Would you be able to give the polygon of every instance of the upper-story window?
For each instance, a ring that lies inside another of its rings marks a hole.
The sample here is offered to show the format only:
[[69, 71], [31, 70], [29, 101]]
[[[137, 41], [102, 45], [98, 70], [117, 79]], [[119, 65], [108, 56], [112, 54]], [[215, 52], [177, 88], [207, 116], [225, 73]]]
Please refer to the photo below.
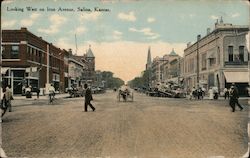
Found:
[[6, 50], [5, 46], [2, 46], [2, 57], [3, 59], [7, 59], [8, 58], [6, 52], [5, 48]]
[[244, 46], [239, 46], [239, 60], [243, 62], [244, 62]]
[[206, 58], [206, 54], [204, 54], [206, 53], [202, 54], [202, 70], [206, 70], [207, 61]]
[[217, 64], [220, 64], [220, 47], [217, 47]]
[[228, 46], [228, 56], [229, 62], [233, 62], [233, 46]]
[[212, 67], [216, 65], [216, 58], [210, 58], [209, 62], [210, 60], [210, 67]]
[[11, 47], [11, 59], [18, 59], [19, 57], [19, 46], [18, 45], [14, 45], [12, 46]]

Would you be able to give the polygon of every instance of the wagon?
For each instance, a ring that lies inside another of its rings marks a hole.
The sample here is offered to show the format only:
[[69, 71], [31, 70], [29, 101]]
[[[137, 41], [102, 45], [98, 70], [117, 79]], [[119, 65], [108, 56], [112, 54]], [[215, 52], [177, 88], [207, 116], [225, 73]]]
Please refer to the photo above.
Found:
[[132, 92], [127, 89], [125, 90], [121, 90], [121, 88], [118, 92], [118, 97], [117, 95], [118, 101], [122, 101], [123, 99], [124, 102], [129, 101], [133, 101], [134, 99], [133, 92]]

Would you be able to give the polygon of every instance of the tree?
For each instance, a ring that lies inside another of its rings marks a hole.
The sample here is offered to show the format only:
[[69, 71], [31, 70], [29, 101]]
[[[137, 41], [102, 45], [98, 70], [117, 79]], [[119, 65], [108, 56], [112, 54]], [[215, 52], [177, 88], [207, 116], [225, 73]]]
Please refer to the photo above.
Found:
[[149, 86], [151, 74], [151, 71], [150, 70], [146, 70], [142, 72], [140, 77], [136, 77], [132, 80], [127, 83], [131, 86], [129, 87], [136, 88], [136, 87], [143, 88], [147, 88], [148, 90]]
[[121, 87], [119, 86], [124, 85], [124, 81], [122, 79], [115, 77], [113, 77], [113, 72], [107, 71], [102, 71], [100, 77], [101, 75], [101, 79], [98, 80], [106, 82], [105, 83], [105, 88], [112, 88], [110, 89]]

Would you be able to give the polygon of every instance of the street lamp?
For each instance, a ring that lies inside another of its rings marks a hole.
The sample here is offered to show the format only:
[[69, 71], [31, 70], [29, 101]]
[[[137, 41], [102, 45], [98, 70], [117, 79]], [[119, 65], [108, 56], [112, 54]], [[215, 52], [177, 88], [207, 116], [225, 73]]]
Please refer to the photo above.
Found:
[[197, 35], [197, 88], [199, 88], [199, 42], [201, 38], [201, 35]]

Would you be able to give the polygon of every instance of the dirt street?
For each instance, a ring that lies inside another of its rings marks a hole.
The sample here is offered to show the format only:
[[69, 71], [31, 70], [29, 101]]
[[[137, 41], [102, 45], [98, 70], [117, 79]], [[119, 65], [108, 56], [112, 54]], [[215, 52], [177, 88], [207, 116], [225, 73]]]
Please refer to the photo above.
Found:
[[247, 136], [248, 108], [246, 101], [241, 101], [244, 105], [244, 111], [231, 112], [227, 102], [223, 100], [212, 101], [208, 100], [200, 101], [190, 101], [186, 99], [158, 98], [148, 97], [143, 94], [135, 93], [135, 98], [134, 102], [117, 102], [116, 93], [111, 91], [104, 94], [94, 95], [93, 105], [97, 108], [95, 112], [83, 112], [83, 98], [79, 98], [57, 99], [54, 105], [48, 105], [46, 100], [14, 100], [13, 105], [13, 112], [6, 114], [3, 119], [3, 148], [9, 157], [44, 157], [48, 158], [75, 157], [81, 157], [90, 158], [94, 157], [123, 158], [156, 158], [160, 157], [169, 158], [196, 158], [216, 156], [235, 157], [240, 157], [246, 153], [248, 140]]

